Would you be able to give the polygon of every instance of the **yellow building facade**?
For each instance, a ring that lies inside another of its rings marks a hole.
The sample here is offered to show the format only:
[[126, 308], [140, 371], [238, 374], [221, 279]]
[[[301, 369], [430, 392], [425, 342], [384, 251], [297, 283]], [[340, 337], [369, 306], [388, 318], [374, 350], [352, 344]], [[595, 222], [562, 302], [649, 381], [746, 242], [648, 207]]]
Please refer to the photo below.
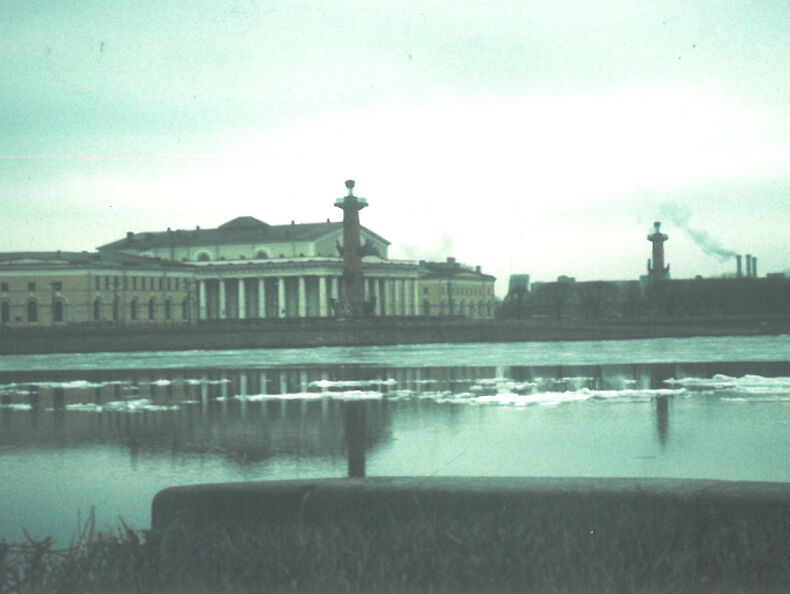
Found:
[[110, 324], [128, 325], [141, 324], [184, 324], [196, 320], [194, 271], [189, 267], [175, 263], [131, 256], [108, 258], [96, 253], [59, 252], [21, 252], [0, 254], [0, 323], [6, 326], [50, 327], [54, 326]]
[[480, 267], [473, 267], [460, 264], [450, 257], [444, 262], [435, 262], [419, 261], [419, 288], [420, 314], [426, 316], [451, 316], [472, 319], [490, 319], [494, 317], [495, 301], [494, 287], [495, 277], [482, 273]]

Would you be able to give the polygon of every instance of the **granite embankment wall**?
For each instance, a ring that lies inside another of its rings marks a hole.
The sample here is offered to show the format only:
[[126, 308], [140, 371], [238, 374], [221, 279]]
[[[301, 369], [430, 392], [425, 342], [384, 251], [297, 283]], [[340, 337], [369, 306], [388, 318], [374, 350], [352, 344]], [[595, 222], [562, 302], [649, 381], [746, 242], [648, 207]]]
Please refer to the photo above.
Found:
[[165, 489], [157, 493], [152, 503], [152, 530], [163, 530], [179, 517], [187, 517], [197, 525], [216, 524], [244, 529], [276, 524], [366, 521], [391, 516], [405, 520], [420, 516], [470, 518], [477, 514], [504, 513], [503, 520], [514, 520], [517, 510], [543, 510], [559, 523], [585, 508], [591, 529], [616, 525], [626, 509], [651, 517], [663, 513], [690, 521], [695, 525], [711, 523], [739, 523], [746, 519], [758, 520], [766, 526], [783, 524], [790, 520], [790, 483], [647, 478], [439, 477], [378, 477], [244, 482], [179, 486]]
[[[790, 586], [787, 558], [790, 553], [790, 484], [666, 479], [588, 478], [401, 477], [387, 478], [309, 480], [185, 486], [162, 490], [153, 500], [151, 541], [167, 543], [166, 555], [184, 566], [214, 568], [219, 559], [231, 559], [233, 568], [263, 567], [262, 575], [245, 578], [260, 591], [263, 580], [275, 591], [286, 591], [423, 592], [786, 592]], [[213, 574], [197, 577], [204, 584]]]
[[424, 318], [386, 318], [349, 321], [322, 319], [255, 320], [211, 322], [188, 326], [125, 327], [109, 326], [90, 326], [55, 328], [7, 328], [0, 330], [0, 354], [19, 354], [73, 352], [184, 350], [201, 349], [290, 348], [299, 347], [481, 342], [594, 340], [669, 337], [790, 334], [790, 315], [694, 318], [662, 318], [583, 320], [574, 319], [472, 320]]

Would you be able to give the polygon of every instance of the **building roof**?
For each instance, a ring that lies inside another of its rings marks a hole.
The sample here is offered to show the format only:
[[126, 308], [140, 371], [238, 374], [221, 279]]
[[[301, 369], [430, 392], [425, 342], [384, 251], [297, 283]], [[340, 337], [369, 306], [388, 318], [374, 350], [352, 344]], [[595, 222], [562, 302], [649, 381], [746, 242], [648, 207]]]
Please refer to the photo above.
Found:
[[424, 278], [462, 278], [482, 280], [495, 280], [494, 276], [487, 274], [481, 272], [480, 267], [473, 268], [456, 262], [454, 258], [448, 258], [443, 262], [432, 262], [421, 260], [419, 264], [420, 275]]
[[[343, 226], [342, 222], [304, 223], [294, 223], [283, 225], [270, 225], [251, 216], [242, 216], [233, 219], [215, 228], [186, 230], [171, 230], [152, 232], [135, 233], [129, 232], [125, 238], [100, 246], [98, 250], [124, 250], [128, 249], [143, 250], [160, 247], [216, 245], [243, 243], [253, 243], [258, 244], [303, 241], [314, 241], [332, 232], [342, 231]], [[389, 245], [390, 242], [366, 228], [361, 227], [366, 233]]]
[[115, 268], [156, 269], [178, 269], [182, 270], [193, 269], [192, 265], [156, 258], [144, 257], [130, 254], [118, 253], [103, 254], [96, 252], [41, 251], [34, 252], [0, 252], [0, 269], [17, 268]]

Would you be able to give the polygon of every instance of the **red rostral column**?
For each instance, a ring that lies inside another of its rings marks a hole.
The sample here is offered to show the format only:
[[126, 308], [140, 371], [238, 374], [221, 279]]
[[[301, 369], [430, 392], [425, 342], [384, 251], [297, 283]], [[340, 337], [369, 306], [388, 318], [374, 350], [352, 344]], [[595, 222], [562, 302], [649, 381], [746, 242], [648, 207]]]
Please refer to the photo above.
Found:
[[657, 221], [654, 224], [654, 232], [646, 237], [652, 244], [652, 267], [648, 264], [648, 273], [650, 281], [662, 281], [666, 279], [670, 267], [664, 265], [664, 249], [663, 244], [669, 237], [665, 234], [661, 233], [660, 228], [661, 223]]
[[354, 196], [353, 191], [355, 183], [352, 179], [345, 182], [348, 193], [346, 197], [336, 199], [335, 206], [344, 210], [343, 225], [344, 297], [341, 303], [343, 314], [355, 317], [362, 317], [364, 313], [364, 287], [362, 269], [362, 259], [360, 250], [361, 242], [359, 211], [368, 205], [367, 200]]

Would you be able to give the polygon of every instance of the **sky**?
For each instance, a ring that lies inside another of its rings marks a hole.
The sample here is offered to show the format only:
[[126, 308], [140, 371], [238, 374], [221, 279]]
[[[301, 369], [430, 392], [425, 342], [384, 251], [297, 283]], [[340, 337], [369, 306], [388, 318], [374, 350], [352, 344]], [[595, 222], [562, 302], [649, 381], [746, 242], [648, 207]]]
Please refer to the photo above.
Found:
[[674, 278], [721, 275], [735, 271], [734, 253], [755, 254], [761, 273], [790, 270], [790, 5], [784, 0], [602, 0], [372, 1], [134, 0], [0, 0], [0, 194], [4, 208], [0, 250], [89, 250], [133, 232], [214, 226], [246, 214], [273, 224], [341, 220], [333, 201], [345, 193], [344, 179], [356, 179], [356, 194], [370, 200], [361, 223], [390, 241], [390, 258], [444, 260], [448, 255], [498, 277], [497, 293], [505, 294], [508, 275], [525, 273], [542, 282], [567, 274], [581, 280], [635, 279], [644, 273], [651, 246], [645, 239], [656, 219], [669, 236], [665, 252]]

